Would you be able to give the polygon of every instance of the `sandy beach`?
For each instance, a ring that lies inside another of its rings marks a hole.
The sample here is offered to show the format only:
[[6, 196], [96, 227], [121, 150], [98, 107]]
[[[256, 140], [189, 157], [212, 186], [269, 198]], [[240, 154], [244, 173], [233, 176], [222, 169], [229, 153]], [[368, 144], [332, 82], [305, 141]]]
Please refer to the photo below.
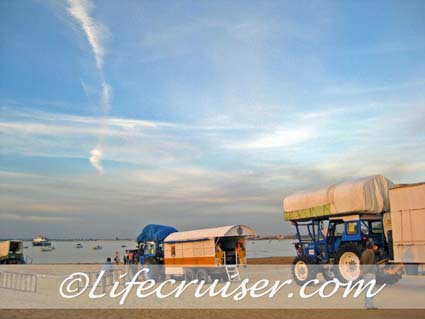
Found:
[[[0, 318], [30, 318], [34, 319], [67, 318], [81, 319], [90, 318], [154, 318], [233, 318], [237, 319], [248, 318], [315, 318], [313, 319], [340, 317], [343, 318], [380, 318], [385, 317], [386, 319], [399, 318], [420, 318], [425, 317], [425, 310], [419, 309], [390, 309], [372, 310], [366, 311], [361, 309], [273, 309], [266, 307], [259, 309], [251, 307], [247, 309], [242, 308], [234, 309], [227, 307], [227, 309], [217, 309], [216, 305], [213, 310], [203, 304], [197, 309], [184, 309], [171, 307], [167, 309], [139, 309], [141, 308], [127, 309], [122, 308], [118, 305], [107, 309], [74, 309], [59, 309], [67, 307], [60, 306], [55, 309], [19, 309], [19, 307], [13, 307], [14, 309], [2, 309], [0, 312]], [[276, 265], [276, 270], [278, 265], [285, 265], [287, 270], [294, 257], [288, 256], [284, 257], [254, 258], [249, 259], [249, 264], [255, 267], [267, 267], [267, 265]], [[39, 265], [34, 268], [41, 271], [49, 266], [43, 265]], [[26, 298], [24, 294], [16, 294], [16, 298]], [[30, 300], [22, 300], [15, 304], [25, 304]], [[99, 265], [86, 265], [88, 267], [95, 268]], [[51, 273], [56, 274], [53, 270]], [[307, 308], [308, 304], [304, 305]]]
[[275, 256], [277, 257], [273, 257], [253, 258], [249, 258], [248, 260], [248, 264], [253, 265], [269, 265], [278, 264], [282, 265], [291, 264], [294, 258], [293, 256]]
[[73, 309], [45, 310], [32, 309], [30, 310], [2, 310], [0, 313], [0, 318], [17, 319], [25, 318], [38, 319], [52, 319], [56, 318], [71, 319], [108, 319], [141, 318], [150, 319], [167, 318], [171, 319], [196, 318], [215, 319], [219, 318], [226, 319], [264, 318], [277, 319], [285, 318], [298, 319], [324, 319], [333, 318], [356, 319], [374, 319], [378, 318], [393, 319], [416, 319], [425, 317], [425, 310], [372, 310], [368, 311], [362, 310], [344, 310], [322, 309], [291, 310], [259, 309], [239, 309], [235, 310], [229, 309], [224, 310], [210, 309], [196, 310], [198, 309], [178, 309], [156, 310], [134, 309], [135, 310], [121, 309], [77, 310]]

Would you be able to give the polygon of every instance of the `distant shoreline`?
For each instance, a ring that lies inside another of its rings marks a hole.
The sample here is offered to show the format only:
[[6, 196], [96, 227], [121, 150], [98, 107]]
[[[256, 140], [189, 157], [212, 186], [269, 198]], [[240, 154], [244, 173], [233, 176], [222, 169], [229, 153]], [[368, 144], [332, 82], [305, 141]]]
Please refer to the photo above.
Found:
[[[247, 260], [247, 264], [250, 265], [275, 265], [280, 264], [284, 265], [288, 264], [292, 264], [292, 262], [295, 257], [293, 256], [274, 256], [270, 257], [256, 257], [248, 258]], [[63, 263], [51, 263], [29, 264], [31, 265], [101, 265], [104, 263], [98, 262], [65, 262]], [[120, 265], [123, 266], [122, 262]], [[25, 266], [25, 264], [21, 265]], [[15, 266], [17, 265], [12, 265]]]
[[[127, 239], [123, 238], [115, 239], [62, 239], [48, 238], [49, 241], [64, 242], [83, 241], [132, 241], [136, 242], [136, 240], [134, 239]], [[29, 239], [27, 238], [21, 239], [23, 238], [0, 238], [0, 241], [17, 240], [28, 241], [32, 241], [33, 239], [34, 238]]]
[[[136, 242], [136, 240], [131, 238], [122, 238], [116, 239], [110, 238], [94, 239], [88, 238], [90, 239], [62, 239], [48, 238], [49, 241], [62, 242], [66, 242], [87, 241], [129, 241]], [[287, 236], [277, 235], [275, 236], [267, 236], [261, 237], [263, 236], [252, 238], [248, 238], [247, 240], [251, 241], [266, 240], [283, 240], [296, 239], [295, 236]], [[32, 238], [0, 238], [0, 241], [17, 240], [27, 241], [31, 241], [34, 239]]]

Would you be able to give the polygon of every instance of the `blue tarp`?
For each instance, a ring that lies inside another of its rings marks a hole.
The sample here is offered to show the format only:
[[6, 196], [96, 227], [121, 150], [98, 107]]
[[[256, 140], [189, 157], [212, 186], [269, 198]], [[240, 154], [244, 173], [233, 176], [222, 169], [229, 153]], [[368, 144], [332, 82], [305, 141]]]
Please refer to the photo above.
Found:
[[164, 240], [168, 235], [177, 231], [174, 227], [162, 225], [152, 224], [148, 224], [150, 225], [145, 226], [141, 233], [137, 236], [137, 239], [136, 239], [138, 243], [145, 241], [151, 241], [160, 242]]

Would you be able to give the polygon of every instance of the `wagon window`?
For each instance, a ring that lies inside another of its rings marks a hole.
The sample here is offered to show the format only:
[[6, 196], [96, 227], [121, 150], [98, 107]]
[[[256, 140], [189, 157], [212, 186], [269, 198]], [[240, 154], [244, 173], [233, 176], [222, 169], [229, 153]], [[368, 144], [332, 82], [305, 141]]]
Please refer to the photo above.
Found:
[[171, 256], [174, 257], [176, 256], [176, 250], [175, 245], [172, 245], [171, 248]]

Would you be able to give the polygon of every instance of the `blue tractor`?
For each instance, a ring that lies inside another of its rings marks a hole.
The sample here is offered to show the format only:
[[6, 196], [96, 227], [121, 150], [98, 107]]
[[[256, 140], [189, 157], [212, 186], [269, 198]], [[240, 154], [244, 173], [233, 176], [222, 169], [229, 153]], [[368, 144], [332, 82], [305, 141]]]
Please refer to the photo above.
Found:
[[309, 280], [314, 279], [320, 271], [325, 279], [329, 280], [336, 277], [342, 282], [350, 280], [356, 280], [361, 276], [360, 267], [360, 258], [362, 253], [365, 249], [366, 242], [371, 238], [376, 246], [376, 254], [377, 260], [382, 260], [388, 257], [388, 246], [386, 242], [383, 227], [382, 215], [366, 215], [359, 214], [350, 216], [336, 217], [322, 217], [314, 218], [302, 221], [291, 221], [296, 228], [298, 241], [295, 244], [297, 255], [293, 262], [292, 273], [295, 281], [301, 285]]
[[164, 258], [163, 243], [165, 238], [172, 233], [177, 232], [177, 229], [171, 226], [160, 225], [156, 224], [150, 224], [145, 226], [141, 233], [137, 237], [136, 239], [139, 246], [139, 260], [141, 264], [145, 265], [160, 264], [164, 264]]

